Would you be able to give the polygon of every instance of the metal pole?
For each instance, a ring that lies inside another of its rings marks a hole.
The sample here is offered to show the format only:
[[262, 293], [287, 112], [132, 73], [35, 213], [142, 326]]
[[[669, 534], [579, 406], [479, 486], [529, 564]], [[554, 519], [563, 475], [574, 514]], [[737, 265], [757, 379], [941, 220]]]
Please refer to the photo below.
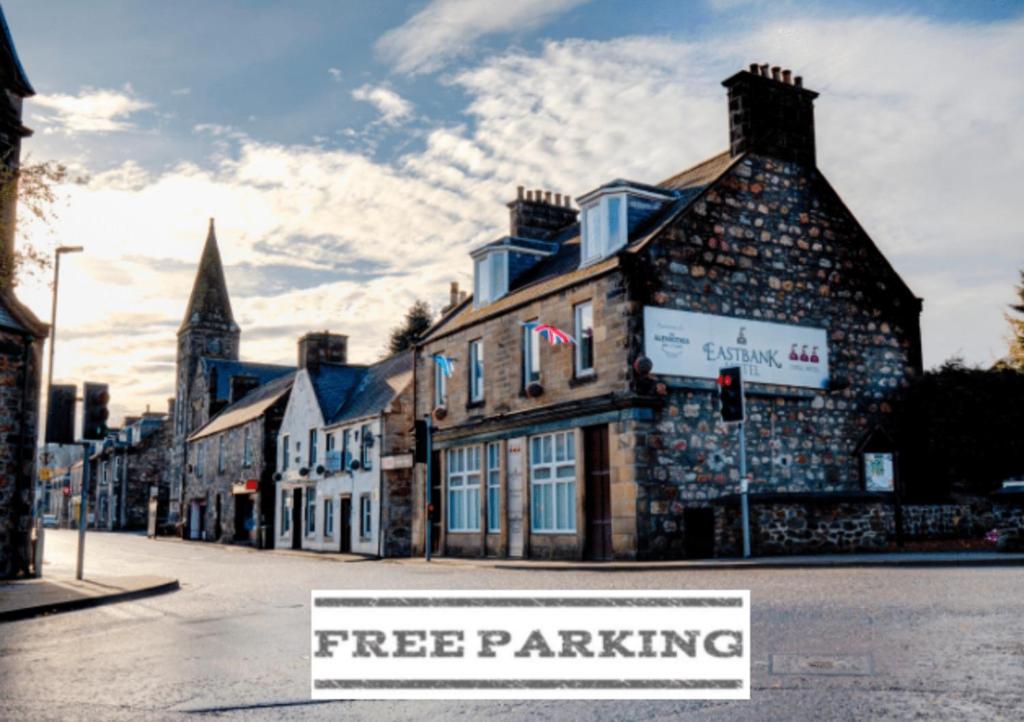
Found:
[[83, 572], [85, 537], [86, 525], [88, 514], [88, 500], [90, 480], [90, 459], [92, 452], [92, 442], [82, 442], [84, 458], [83, 459], [82, 480], [79, 525], [76, 576], [76, 580], [82, 580]]
[[749, 485], [747, 477], [747, 467], [745, 433], [745, 424], [741, 421], [738, 425], [739, 441], [739, 461], [742, 521], [743, 531], [743, 557], [748, 559], [751, 555], [748, 494], [749, 493]]
[[431, 440], [431, 417], [428, 413], [426, 417], [426, 469], [425, 502], [424, 507], [426, 528], [425, 537], [426, 541], [425, 550], [425, 561], [431, 562], [432, 530], [431, 495], [431, 471], [432, 463]]

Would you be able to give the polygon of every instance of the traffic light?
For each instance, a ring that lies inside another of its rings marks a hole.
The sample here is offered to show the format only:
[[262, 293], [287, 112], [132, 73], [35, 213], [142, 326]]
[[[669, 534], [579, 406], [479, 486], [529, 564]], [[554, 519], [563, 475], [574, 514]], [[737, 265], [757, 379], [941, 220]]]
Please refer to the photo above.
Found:
[[721, 405], [720, 409], [722, 420], [726, 422], [743, 422], [745, 415], [743, 385], [740, 367], [721, 368], [717, 380]]
[[102, 440], [106, 438], [107, 432], [107, 421], [109, 417], [109, 411], [107, 407], [109, 400], [108, 384], [103, 384], [86, 382], [84, 386], [83, 421], [82, 440]]
[[74, 421], [76, 394], [77, 388], [73, 385], [53, 385], [50, 392], [47, 415], [45, 443], [68, 444], [74, 443]]
[[428, 420], [417, 419], [414, 423], [415, 435], [415, 440], [414, 461], [417, 463], [427, 463], [427, 456]]

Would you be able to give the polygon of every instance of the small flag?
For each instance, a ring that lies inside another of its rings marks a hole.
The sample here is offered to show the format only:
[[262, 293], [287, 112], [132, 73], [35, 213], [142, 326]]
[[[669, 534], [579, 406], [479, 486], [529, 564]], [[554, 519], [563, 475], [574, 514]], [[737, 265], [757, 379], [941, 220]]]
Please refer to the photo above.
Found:
[[543, 337], [553, 346], [563, 344], [576, 343], [575, 339], [565, 332], [549, 324], [541, 324], [532, 329], [534, 332]]
[[443, 375], [447, 378], [451, 378], [453, 374], [453, 366], [456, 360], [439, 354], [434, 354], [433, 358], [438, 367], [440, 368]]

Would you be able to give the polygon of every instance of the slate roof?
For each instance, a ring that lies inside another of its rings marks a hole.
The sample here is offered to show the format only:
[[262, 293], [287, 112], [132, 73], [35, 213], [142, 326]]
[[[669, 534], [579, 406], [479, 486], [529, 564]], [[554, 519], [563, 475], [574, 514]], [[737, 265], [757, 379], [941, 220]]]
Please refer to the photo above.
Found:
[[199, 361], [203, 373], [208, 379], [215, 368], [216, 370], [216, 400], [226, 400], [230, 398], [230, 381], [232, 376], [245, 375], [255, 377], [260, 386], [286, 374], [293, 374], [296, 368], [289, 366], [201, 357]]
[[[473, 308], [471, 295], [436, 322], [423, 338], [423, 342], [430, 341], [571, 286], [600, 276], [619, 267], [619, 253], [585, 267], [580, 268], [580, 226], [578, 222], [568, 226], [553, 238], [560, 246], [556, 253], [540, 261], [511, 284], [508, 293], [500, 299], [481, 308]], [[642, 248], [666, 225], [687, 209], [699, 195], [743, 158], [742, 154], [733, 158], [729, 151], [724, 151], [653, 186], [618, 179], [606, 185], [611, 186], [626, 184], [662, 193], [670, 191], [674, 199], [631, 231], [629, 240], [622, 252], [635, 252]]]
[[0, 327], [20, 333], [26, 333], [36, 338], [45, 338], [49, 332], [49, 325], [39, 320], [31, 310], [17, 299], [12, 289], [0, 289]]
[[214, 221], [211, 217], [207, 236], [181, 329], [191, 324], [206, 322], [229, 325], [237, 329], [233, 316], [224, 273], [215, 233]]
[[363, 379], [367, 372], [367, 366], [358, 366], [324, 363], [319, 366], [315, 373], [310, 373], [310, 377], [323, 418], [328, 420], [341, 405], [345, 403]]
[[392, 356], [364, 369], [360, 383], [339, 406], [335, 412], [327, 421], [327, 427], [366, 417], [384, 411], [393, 400], [412, 382], [413, 366], [413, 351], [409, 350]]
[[35, 92], [30, 83], [16, 51], [11, 33], [1, 5], [0, 8], [0, 48], [0, 83], [5, 88], [9, 89], [22, 98], [32, 96]]
[[194, 441], [243, 424], [258, 418], [279, 400], [290, 392], [296, 374], [292, 373], [278, 377], [252, 391], [239, 400], [222, 410], [203, 426], [188, 437], [188, 441]]

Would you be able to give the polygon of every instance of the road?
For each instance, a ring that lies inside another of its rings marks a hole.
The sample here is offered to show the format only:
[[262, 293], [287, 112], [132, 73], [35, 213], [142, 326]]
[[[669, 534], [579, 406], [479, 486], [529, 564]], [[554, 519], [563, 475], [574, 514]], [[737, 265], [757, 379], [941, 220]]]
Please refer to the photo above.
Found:
[[[180, 578], [182, 590], [157, 597], [0, 625], [0, 682], [4, 720], [182, 720], [215, 716], [219, 719], [532, 720], [807, 719], [1018, 719], [1024, 700], [1024, 568], [889, 568], [608, 572], [579, 572], [470, 568], [408, 560], [340, 562], [207, 544], [150, 540], [138, 535], [89, 533], [86, 574], [156, 574]], [[332, 588], [484, 589], [489, 588], [612, 589], [750, 589], [752, 602], [752, 700], [724, 702], [311, 702], [309, 698], [309, 590]], [[854, 660], [866, 674], [837, 675], [813, 664], [800, 674], [781, 674], [770, 666], [772, 655], [794, 655], [804, 663], [828, 656]], [[74, 557], [74, 533], [51, 530], [47, 536], [47, 576], [70, 576]]]

